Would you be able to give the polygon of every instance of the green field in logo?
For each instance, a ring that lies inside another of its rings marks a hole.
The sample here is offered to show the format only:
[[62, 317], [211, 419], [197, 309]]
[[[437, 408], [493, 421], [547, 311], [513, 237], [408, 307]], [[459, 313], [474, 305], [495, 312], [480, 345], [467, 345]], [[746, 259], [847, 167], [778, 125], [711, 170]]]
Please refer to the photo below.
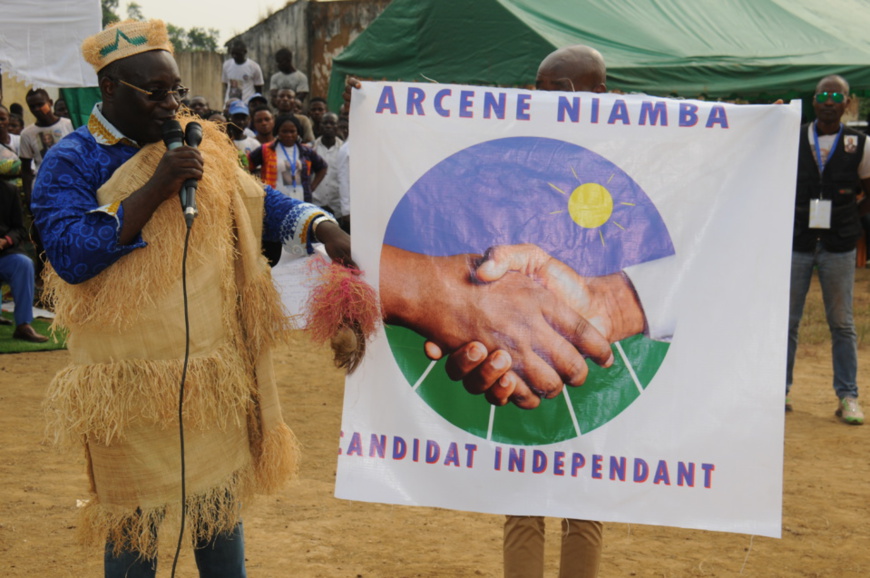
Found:
[[444, 360], [434, 363], [423, 354], [424, 337], [402, 327], [386, 326], [386, 334], [395, 359], [408, 383], [432, 409], [452, 424], [476, 436], [498, 442], [519, 445], [544, 445], [571, 439], [590, 432], [614, 419], [644, 392], [659, 368], [670, 345], [638, 334], [613, 345], [615, 361], [611, 368], [603, 369], [589, 361], [589, 374], [585, 384], [579, 387], [565, 387], [562, 394], [542, 402], [537, 409], [523, 410], [511, 404], [501, 407], [491, 406], [482, 395], [468, 394], [461, 383], [450, 381], [444, 369]]

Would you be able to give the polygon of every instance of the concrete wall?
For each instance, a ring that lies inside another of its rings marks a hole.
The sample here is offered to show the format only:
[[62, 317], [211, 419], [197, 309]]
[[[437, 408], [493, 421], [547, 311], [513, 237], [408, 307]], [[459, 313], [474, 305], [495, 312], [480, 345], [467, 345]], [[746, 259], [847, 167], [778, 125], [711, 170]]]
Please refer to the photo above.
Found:
[[[191, 89], [190, 96], [200, 95], [206, 97], [212, 108], [219, 109], [223, 107], [223, 95], [221, 91], [221, 69], [225, 56], [221, 54], [208, 52], [186, 52], [175, 54], [183, 84]], [[12, 103], [19, 103], [24, 107], [26, 124], [32, 124], [35, 120], [27, 108], [25, 98], [26, 94], [31, 87], [4, 73], [2, 73], [2, 104], [8, 107]], [[54, 101], [58, 98], [59, 92], [58, 88], [47, 88], [47, 92]]]
[[199, 51], [197, 52], [184, 52], [176, 54], [176, 58], [179, 68], [180, 76], [184, 85], [190, 88], [189, 97], [198, 96], [204, 96], [212, 109], [221, 110], [224, 102], [221, 84], [222, 63], [226, 59], [226, 55], [216, 53]]
[[248, 49], [248, 57], [258, 63], [262, 69], [265, 81], [265, 90], [269, 90], [269, 79], [277, 70], [274, 58], [275, 51], [283, 47], [289, 48], [293, 54], [294, 65], [307, 75], [309, 56], [308, 43], [307, 10], [310, 3], [306, 0], [301, 0], [287, 6], [227, 43], [227, 51], [234, 40], [238, 38], [244, 41]]
[[349, 0], [321, 2], [306, 0], [297, 0], [237, 37], [242, 39], [248, 47], [248, 56], [260, 64], [264, 74], [267, 91], [270, 76], [278, 71], [273, 57], [278, 48], [287, 47], [293, 52], [295, 66], [308, 76], [311, 96], [327, 96], [332, 60], [339, 53], [369, 25], [389, 4], [391, 0]]
[[315, 4], [316, 10], [310, 17], [312, 58], [309, 65], [309, 78], [312, 83], [312, 93], [325, 97], [328, 91], [333, 58], [339, 54], [382, 13], [391, 0], [357, 0], [359, 1], [319, 2]]

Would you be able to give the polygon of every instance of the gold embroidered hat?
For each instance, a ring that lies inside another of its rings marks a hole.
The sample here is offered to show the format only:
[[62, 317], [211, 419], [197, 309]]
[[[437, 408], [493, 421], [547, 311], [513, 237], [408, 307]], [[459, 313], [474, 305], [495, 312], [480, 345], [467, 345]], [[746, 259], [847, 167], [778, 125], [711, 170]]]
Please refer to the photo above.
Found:
[[98, 72], [107, 65], [117, 60], [145, 52], [157, 50], [164, 50], [172, 53], [173, 49], [168, 34], [166, 26], [162, 20], [154, 20], [140, 21], [130, 19], [110, 24], [102, 31], [86, 39], [82, 44], [82, 54], [85, 60]]

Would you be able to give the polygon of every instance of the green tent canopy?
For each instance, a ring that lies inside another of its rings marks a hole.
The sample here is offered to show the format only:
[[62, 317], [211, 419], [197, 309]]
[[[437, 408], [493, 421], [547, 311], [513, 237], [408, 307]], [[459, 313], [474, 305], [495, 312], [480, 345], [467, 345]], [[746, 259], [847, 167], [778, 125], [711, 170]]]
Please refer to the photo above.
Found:
[[330, 107], [337, 111], [347, 74], [367, 79], [507, 86], [532, 86], [539, 61], [554, 49], [573, 44], [586, 44], [601, 50], [608, 67], [608, 89], [657, 95], [766, 101], [810, 95], [820, 77], [839, 73], [849, 80], [854, 93], [863, 94], [870, 89], [870, 44], [865, 39], [870, 32], [870, 8], [865, 0], [623, 0], [608, 2], [583, 0], [396, 0], [333, 61], [329, 95]]

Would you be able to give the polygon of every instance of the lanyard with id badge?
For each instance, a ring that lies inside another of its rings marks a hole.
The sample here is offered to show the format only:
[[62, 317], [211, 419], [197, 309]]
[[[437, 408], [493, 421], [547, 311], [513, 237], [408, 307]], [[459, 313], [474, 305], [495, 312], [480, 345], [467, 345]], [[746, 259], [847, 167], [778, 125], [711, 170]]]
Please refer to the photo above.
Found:
[[283, 169], [279, 168], [279, 172], [281, 181], [279, 188], [284, 194], [298, 200], [304, 200], [304, 192], [301, 183], [301, 175], [299, 174], [301, 166], [298, 157], [298, 148], [296, 144], [292, 145], [293, 154], [291, 158], [283, 144], [278, 143], [278, 147], [283, 153], [286, 163]]
[[[825, 199], [821, 198], [810, 199], [809, 227], [815, 229], [830, 229], [831, 225], [832, 199]], [[813, 123], [813, 133], [816, 158], [819, 169], [820, 176], [823, 172], [826, 164], [835, 151], [843, 131], [842, 124], [839, 130], [828, 153], [828, 158], [822, 159], [818, 136], [816, 123]], [[820, 189], [820, 195], [824, 193]]]

